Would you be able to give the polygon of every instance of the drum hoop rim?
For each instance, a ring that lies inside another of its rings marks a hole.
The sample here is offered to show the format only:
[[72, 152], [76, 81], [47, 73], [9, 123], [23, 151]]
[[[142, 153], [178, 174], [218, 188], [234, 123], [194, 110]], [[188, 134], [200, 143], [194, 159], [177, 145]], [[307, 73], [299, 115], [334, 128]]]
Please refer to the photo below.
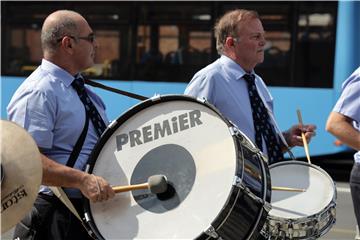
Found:
[[289, 160], [291, 161], [284, 161], [269, 165], [269, 171], [273, 168], [280, 166], [285, 165], [293, 164], [298, 165], [308, 166], [320, 171], [322, 173], [331, 181], [333, 189], [333, 196], [329, 203], [318, 212], [314, 214], [305, 217], [297, 218], [283, 218], [271, 215], [270, 211], [268, 216], [273, 218], [271, 219], [282, 220], [291, 220], [296, 223], [301, 221], [302, 220], [306, 219], [315, 218], [322, 213], [329, 211], [332, 208], [336, 206], [337, 193], [336, 184], [328, 173], [323, 169], [321, 167], [311, 163], [294, 160]]

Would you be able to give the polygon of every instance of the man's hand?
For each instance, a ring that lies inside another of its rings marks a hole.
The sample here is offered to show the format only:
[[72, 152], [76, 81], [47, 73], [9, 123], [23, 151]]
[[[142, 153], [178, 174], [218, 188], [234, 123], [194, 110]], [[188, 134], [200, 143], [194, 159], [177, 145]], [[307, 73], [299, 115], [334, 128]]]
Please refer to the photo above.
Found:
[[88, 198], [90, 201], [95, 202], [99, 202], [107, 200], [113, 198], [115, 195], [115, 193], [107, 181], [103, 178], [99, 176], [96, 176], [92, 174], [86, 174], [80, 186], [80, 190], [84, 196]]
[[316, 126], [311, 124], [307, 125], [302, 125], [298, 124], [293, 126], [290, 129], [283, 133], [284, 136], [286, 141], [290, 147], [299, 146], [303, 146], [303, 142], [302, 140], [301, 133], [304, 133], [307, 143], [309, 143], [310, 142], [312, 137], [316, 135], [315, 129], [316, 131]]

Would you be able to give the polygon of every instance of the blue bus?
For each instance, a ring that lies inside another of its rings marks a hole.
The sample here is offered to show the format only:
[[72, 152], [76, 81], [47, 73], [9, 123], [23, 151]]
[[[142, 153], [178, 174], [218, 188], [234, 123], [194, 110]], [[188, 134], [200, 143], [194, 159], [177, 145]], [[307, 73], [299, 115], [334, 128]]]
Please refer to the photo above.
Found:
[[[298, 121], [296, 111], [300, 108], [304, 123], [313, 123], [318, 126], [317, 135], [309, 145], [311, 156], [320, 156], [338, 153], [347, 149], [336, 143], [336, 139], [324, 130], [327, 117], [340, 94], [342, 82], [360, 65], [360, 15], [360, 2], [322, 2], [292, 2], [194, 1], [98, 2], [69, 1], [31, 2], [1, 1], [2, 29], [1, 42], [2, 46], [1, 65], [1, 119], [7, 119], [6, 107], [13, 93], [25, 78], [39, 65], [42, 55], [40, 43], [41, 25], [47, 15], [57, 9], [72, 9], [85, 16], [93, 28], [100, 46], [96, 54], [96, 65], [83, 73], [103, 84], [149, 97], [158, 94], [181, 94], [195, 72], [218, 58], [212, 29], [217, 19], [226, 11], [237, 8], [253, 9], [259, 13], [265, 29], [267, 41], [264, 62], [257, 67], [256, 71], [267, 83], [275, 100], [275, 114], [280, 127], [285, 130]], [[140, 101], [99, 89], [93, 89], [104, 99], [110, 119], [115, 119]], [[294, 148], [293, 152], [296, 157], [304, 157], [303, 148]]]

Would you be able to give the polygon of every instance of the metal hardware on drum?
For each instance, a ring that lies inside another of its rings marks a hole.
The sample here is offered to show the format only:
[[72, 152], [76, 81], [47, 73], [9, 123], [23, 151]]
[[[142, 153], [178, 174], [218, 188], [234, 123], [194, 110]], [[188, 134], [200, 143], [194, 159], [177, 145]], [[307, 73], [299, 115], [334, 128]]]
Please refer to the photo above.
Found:
[[161, 100], [161, 95], [157, 94], [150, 98], [151, 101], [155, 102]]
[[205, 234], [213, 238], [218, 239], [219, 237], [219, 236], [216, 231], [214, 227], [210, 225], [204, 232]]
[[202, 97], [198, 97], [197, 100], [199, 102], [204, 103], [208, 103], [206, 99], [207, 98]]
[[229, 131], [232, 136], [234, 136], [236, 133], [236, 129], [235, 131], [234, 127], [229, 127]]
[[238, 184], [240, 185], [238, 187], [243, 191], [250, 197], [257, 202], [261, 204], [265, 204], [263, 203], [267, 202], [257, 196], [247, 187], [242, 184]]
[[240, 188], [242, 187], [242, 180], [239, 176], [235, 176], [234, 179], [233, 185]]
[[113, 126], [114, 126], [118, 123], [116, 122], [118, 121], [114, 120], [108, 125], [108, 128], [113, 128]]

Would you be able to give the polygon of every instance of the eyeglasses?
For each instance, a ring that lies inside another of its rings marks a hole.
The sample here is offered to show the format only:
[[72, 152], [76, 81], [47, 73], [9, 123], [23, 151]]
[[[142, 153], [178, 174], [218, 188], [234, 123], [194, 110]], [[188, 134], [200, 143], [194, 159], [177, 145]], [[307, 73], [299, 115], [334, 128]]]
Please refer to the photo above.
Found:
[[[91, 43], [94, 43], [95, 39], [96, 39], [94, 34], [90, 34], [86, 37], [78, 37], [72, 36], [70, 35], [66, 37], [69, 37], [75, 40], [78, 39], [86, 40], [87, 41]], [[57, 40], [57, 42], [63, 41], [61, 40], [66, 36], [63, 36], [63, 37]]]

